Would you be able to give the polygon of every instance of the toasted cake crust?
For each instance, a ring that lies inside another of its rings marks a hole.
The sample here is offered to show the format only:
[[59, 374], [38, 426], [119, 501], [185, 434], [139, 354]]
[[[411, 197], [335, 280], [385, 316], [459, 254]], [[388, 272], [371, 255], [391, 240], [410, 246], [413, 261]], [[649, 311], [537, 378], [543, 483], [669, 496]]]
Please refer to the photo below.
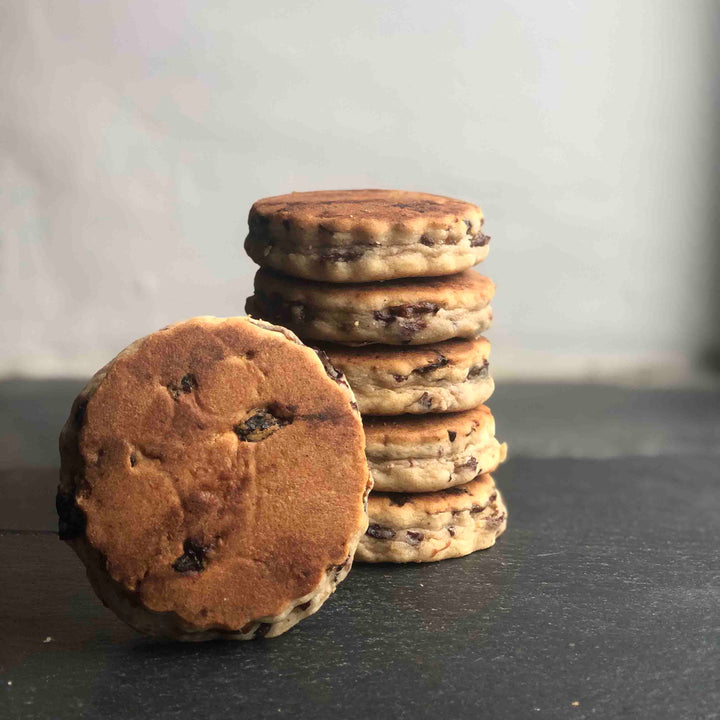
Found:
[[495, 421], [488, 407], [482, 406], [461, 413], [390, 416], [366, 416], [364, 420], [367, 456], [376, 491], [422, 493], [441, 490], [468, 482], [481, 473], [492, 473], [507, 457], [507, 445], [498, 441], [495, 436]]
[[468, 483], [443, 491], [415, 494], [385, 493], [371, 493], [368, 506], [369, 526], [359, 545], [357, 559], [366, 562], [431, 562], [464, 555], [492, 546], [507, 526], [507, 510], [491, 476], [484, 473]]
[[443, 278], [416, 278], [374, 283], [355, 283], [342, 285], [293, 278], [262, 268], [255, 276], [255, 294], [247, 301], [246, 310], [249, 314], [287, 326], [304, 338], [353, 345], [381, 343], [396, 345], [413, 345], [433, 343], [456, 337], [472, 338], [487, 330], [492, 321], [491, 301], [495, 287], [490, 279], [470, 270]]
[[260, 321], [201, 317], [171, 326], [135, 342], [94, 376], [75, 402], [60, 439], [62, 465], [58, 499], [61, 538], [68, 540], [86, 564], [91, 581], [104, 602], [140, 631], [184, 639], [204, 639], [223, 635], [242, 639], [279, 634], [319, 607], [350, 568], [356, 544], [366, 524], [363, 502], [370, 485], [363, 455], [363, 432], [352, 393], [342, 377], [288, 331]]
[[482, 232], [483, 212], [473, 204], [441, 196], [406, 191], [370, 189], [294, 193], [258, 200], [251, 208], [245, 250], [258, 264], [304, 278], [337, 282], [359, 282], [396, 278], [446, 275], [466, 269], [481, 261], [487, 254], [489, 237]]
[[372, 453], [374, 457], [403, 457], [409, 452], [415, 457], [422, 447], [423, 454], [429, 457], [436, 457], [439, 453], [448, 454], [455, 449], [462, 449], [467, 442], [477, 431], [495, 434], [495, 420], [488, 406], [482, 405], [467, 411], [442, 415], [417, 415], [384, 417], [380, 416], [370, 416], [364, 422], [366, 441], [366, 452]]
[[353, 390], [362, 413], [372, 415], [388, 415], [456, 412], [476, 407], [484, 403], [492, 394], [494, 385], [489, 373], [490, 343], [483, 337], [466, 340], [456, 339], [424, 346], [395, 347], [376, 345], [355, 348], [326, 344], [321, 345], [335, 366], [345, 374]]

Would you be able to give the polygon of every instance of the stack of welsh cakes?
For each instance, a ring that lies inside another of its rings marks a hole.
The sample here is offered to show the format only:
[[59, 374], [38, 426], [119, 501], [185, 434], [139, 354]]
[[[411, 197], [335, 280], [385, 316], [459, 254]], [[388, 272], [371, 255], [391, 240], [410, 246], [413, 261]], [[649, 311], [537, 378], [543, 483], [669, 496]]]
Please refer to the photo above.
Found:
[[425, 562], [460, 556], [491, 546], [506, 527], [507, 510], [490, 474], [505, 458], [507, 447], [496, 440], [494, 418], [485, 403], [495, 388], [489, 373], [490, 344], [482, 335], [492, 322], [493, 282], [469, 268], [486, 258], [489, 238], [482, 233], [483, 215], [476, 205], [436, 195], [388, 190], [353, 190], [296, 193], [259, 200], [251, 208], [245, 250], [261, 268], [256, 275], [254, 294], [247, 303], [248, 314], [291, 328], [302, 340], [324, 349], [334, 366], [345, 374], [357, 398], [366, 434], [366, 452], [375, 485], [368, 502], [369, 526], [355, 557], [368, 562]]

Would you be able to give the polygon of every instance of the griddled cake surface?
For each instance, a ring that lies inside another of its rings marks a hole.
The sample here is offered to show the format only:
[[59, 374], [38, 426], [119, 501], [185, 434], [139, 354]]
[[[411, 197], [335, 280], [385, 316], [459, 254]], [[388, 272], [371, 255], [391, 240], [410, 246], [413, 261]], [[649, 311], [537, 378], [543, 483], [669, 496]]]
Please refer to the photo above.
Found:
[[348, 387], [329, 376], [316, 354], [284, 330], [244, 318], [195, 318], [149, 335], [130, 346], [99, 373], [77, 399], [61, 437], [62, 468], [60, 489], [61, 531], [72, 542], [80, 535], [105, 559], [108, 574], [146, 608], [159, 612], [169, 611], [194, 628], [240, 629], [247, 621], [282, 614], [294, 600], [313, 591], [331, 567], [344, 564], [365, 521], [362, 500], [368, 481], [361, 423]]

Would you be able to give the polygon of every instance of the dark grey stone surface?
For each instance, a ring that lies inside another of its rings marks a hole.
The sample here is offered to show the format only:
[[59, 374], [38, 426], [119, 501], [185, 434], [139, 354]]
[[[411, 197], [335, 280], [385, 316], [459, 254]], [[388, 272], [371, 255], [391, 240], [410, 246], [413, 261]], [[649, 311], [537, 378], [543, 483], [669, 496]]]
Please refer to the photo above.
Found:
[[[423, 566], [357, 566], [319, 613], [278, 639], [249, 643], [175, 644], [140, 638], [97, 602], [73, 553], [53, 535], [52, 498], [56, 472], [50, 455], [21, 453], [0, 482], [0, 670], [0, 718], [365, 718], [377, 716], [418, 720], [425, 718], [720, 718], [720, 466], [714, 439], [718, 423], [717, 397], [687, 393], [663, 395], [644, 391], [643, 404], [618, 408], [617, 424], [696, 427], [700, 437], [689, 438], [702, 447], [650, 457], [591, 459], [513, 457], [496, 475], [510, 507], [510, 528], [493, 549], [461, 559]], [[539, 403], [555, 398], [565, 409], [597, 396], [597, 388], [551, 388], [515, 386], [493, 406], [499, 422], [507, 426], [511, 445], [531, 448], [534, 441], [519, 434], [540, 427], [545, 437], [553, 437], [551, 416]], [[33, 414], [15, 397], [14, 426], [23, 427], [22, 447], [32, 447]], [[53, 423], [64, 415], [74, 390], [55, 397], [61, 408], [33, 401]], [[35, 442], [54, 441], [58, 429], [41, 419]], [[563, 420], [554, 433], [573, 432]], [[600, 435], [613, 412], [593, 430]]]

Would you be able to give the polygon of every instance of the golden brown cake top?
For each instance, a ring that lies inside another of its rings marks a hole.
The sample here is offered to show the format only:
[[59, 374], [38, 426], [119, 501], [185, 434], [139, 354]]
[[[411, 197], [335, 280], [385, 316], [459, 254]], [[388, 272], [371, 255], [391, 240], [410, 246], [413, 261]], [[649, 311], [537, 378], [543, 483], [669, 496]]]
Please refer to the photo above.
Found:
[[459, 220], [467, 220], [467, 224], [479, 227], [482, 223], [482, 210], [472, 203], [432, 194], [397, 190], [373, 189], [298, 192], [266, 198], [256, 201], [250, 210], [250, 223], [252, 228], [254, 218], [268, 221], [276, 220], [305, 228], [322, 225], [330, 232], [349, 232], [361, 226], [368, 234], [382, 234], [395, 225], [403, 225], [410, 231], [416, 231], [424, 227], [451, 225]]
[[363, 421], [366, 438], [367, 446], [431, 444], [453, 442], [457, 438], [463, 438], [479, 428], [494, 433], [494, 419], [489, 408], [484, 405], [466, 411], [454, 413], [392, 416], [366, 416]]
[[421, 523], [423, 516], [445, 513], [456, 514], [462, 512], [480, 512], [497, 497], [495, 484], [491, 474], [482, 474], [467, 483], [442, 490], [422, 493], [372, 492], [369, 499], [369, 512], [374, 522], [391, 526], [411, 526], [415, 522]]
[[[362, 498], [368, 482], [362, 426], [349, 388], [324, 367], [317, 355], [285, 330], [245, 318], [206, 318], [191, 319], [154, 333], [134, 343], [98, 373], [76, 401], [61, 437], [61, 495], [73, 498], [86, 522], [84, 539], [106, 559], [108, 574], [150, 610], [173, 612], [193, 626], [239, 629], [249, 620], [281, 614], [292, 601], [314, 590], [330, 566], [342, 566], [364, 521]], [[83, 528], [65, 528], [71, 537]]]
[[417, 346], [403, 346], [371, 345], [360, 347], [348, 347], [326, 343], [321, 345], [332, 361], [337, 363], [340, 367], [351, 366], [395, 373], [406, 373], [421, 370], [427, 372], [449, 366], [470, 366], [487, 359], [490, 353], [490, 342], [483, 336], [473, 339], [454, 339], [432, 344]]

